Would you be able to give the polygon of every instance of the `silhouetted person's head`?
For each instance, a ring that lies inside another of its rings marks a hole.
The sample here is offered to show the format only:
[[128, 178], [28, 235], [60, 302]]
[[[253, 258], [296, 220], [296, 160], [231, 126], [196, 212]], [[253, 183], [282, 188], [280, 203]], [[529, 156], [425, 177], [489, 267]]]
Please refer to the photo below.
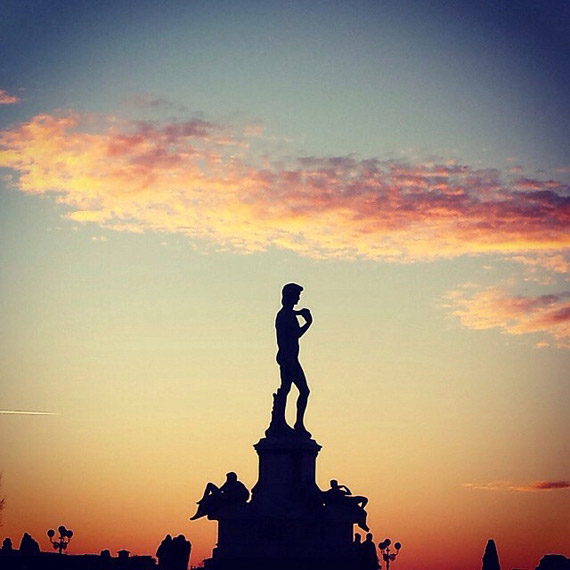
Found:
[[237, 476], [235, 472], [228, 472], [226, 475], [226, 476], [227, 481], [234, 482], [238, 480]]
[[361, 543], [361, 538], [362, 538], [360, 534], [356, 533], [354, 536], [354, 542], [357, 544]]
[[295, 283], [287, 283], [282, 289], [282, 306], [292, 307], [298, 303], [303, 287]]
[[367, 533], [366, 536], [366, 542], [370, 542], [373, 540], [373, 536], [372, 533]]
[[333, 489], [338, 487], [338, 481], [333, 479], [333, 480], [330, 481], [330, 485]]

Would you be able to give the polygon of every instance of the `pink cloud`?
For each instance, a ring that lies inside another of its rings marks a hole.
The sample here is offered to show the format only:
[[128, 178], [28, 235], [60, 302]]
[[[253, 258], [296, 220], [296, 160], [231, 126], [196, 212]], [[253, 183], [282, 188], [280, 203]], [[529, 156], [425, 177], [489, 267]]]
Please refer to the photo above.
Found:
[[466, 483], [461, 486], [472, 489], [477, 490], [516, 492], [534, 492], [558, 490], [566, 490], [570, 489], [570, 481], [536, 481], [529, 484], [518, 484], [511, 481], [496, 481], [494, 482], [478, 484], [472, 483]]
[[[480, 291], [470, 294], [470, 287], [450, 292], [447, 296], [452, 313], [466, 327], [479, 330], [495, 328], [506, 334], [517, 335], [532, 333], [541, 333], [553, 341], [555, 345], [561, 348], [570, 348], [570, 290], [556, 295], [551, 294], [536, 296], [515, 296], [498, 287], [489, 287]], [[545, 346], [544, 338], [539, 344]]]
[[8, 94], [5, 90], [1, 89], [0, 90], [0, 105], [11, 105], [20, 102], [20, 98], [16, 96]]
[[351, 156], [329, 157], [304, 157], [285, 163], [261, 162], [271, 149], [255, 152], [260, 143], [259, 130], [193, 119], [181, 122], [124, 121], [111, 117], [91, 117], [70, 113], [39, 115], [0, 134], [0, 166], [14, 170], [14, 186], [29, 194], [49, 194], [65, 208], [68, 219], [93, 223], [119, 231], [156, 231], [182, 234], [218, 248], [248, 252], [280, 248], [317, 258], [363, 258], [405, 262], [490, 253], [521, 256], [561, 254], [570, 248], [570, 188], [555, 180], [512, 179], [495, 169], [482, 170], [450, 162], [413, 164], [399, 161], [359, 160]]

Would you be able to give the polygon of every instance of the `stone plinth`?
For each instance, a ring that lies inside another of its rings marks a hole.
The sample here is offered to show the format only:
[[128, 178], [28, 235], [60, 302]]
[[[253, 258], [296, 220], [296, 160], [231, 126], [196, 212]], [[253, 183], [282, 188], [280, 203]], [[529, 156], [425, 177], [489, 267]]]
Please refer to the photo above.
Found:
[[324, 506], [321, 492], [316, 483], [316, 458], [322, 446], [312, 439], [292, 434], [285, 436], [262, 438], [254, 447], [259, 457], [259, 476], [249, 503], [218, 511], [209, 517], [218, 521], [218, 542], [210, 562], [214, 570], [286, 570], [314, 570], [322, 567], [331, 570], [345, 568], [351, 564], [354, 518], [344, 510]]
[[314, 509], [314, 501], [318, 503], [321, 493], [316, 483], [316, 457], [322, 447], [312, 439], [290, 436], [288, 437], [267, 437], [260, 440], [254, 447], [259, 457], [259, 470], [258, 481], [252, 490], [251, 507], [261, 515], [289, 517], [294, 514], [306, 513]]

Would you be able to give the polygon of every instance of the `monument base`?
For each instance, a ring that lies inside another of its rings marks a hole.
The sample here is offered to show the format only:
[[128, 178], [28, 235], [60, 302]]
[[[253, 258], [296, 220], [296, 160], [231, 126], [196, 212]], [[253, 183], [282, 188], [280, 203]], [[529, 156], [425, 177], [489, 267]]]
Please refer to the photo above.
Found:
[[252, 490], [251, 502], [218, 510], [208, 517], [218, 521], [218, 542], [208, 566], [217, 570], [238, 570], [242, 568], [252, 570], [314, 570], [318, 568], [337, 569], [350, 567], [353, 560], [353, 533], [354, 513], [347, 509], [324, 505], [322, 492], [315, 482], [315, 470], [316, 458], [321, 446], [312, 439], [292, 434], [285, 436], [262, 438], [254, 447], [259, 457], [259, 480]]

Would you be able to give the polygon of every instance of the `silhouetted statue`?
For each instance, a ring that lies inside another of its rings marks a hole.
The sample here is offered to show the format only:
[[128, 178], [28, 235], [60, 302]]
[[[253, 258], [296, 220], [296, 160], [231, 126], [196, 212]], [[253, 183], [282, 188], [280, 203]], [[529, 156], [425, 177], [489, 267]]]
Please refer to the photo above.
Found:
[[249, 491], [242, 482], [237, 479], [237, 475], [233, 472], [226, 473], [226, 482], [220, 487], [210, 482], [207, 483], [203, 496], [198, 502], [198, 508], [196, 514], [191, 517], [190, 520], [195, 520], [204, 516], [207, 516], [222, 508], [234, 505], [245, 504], [249, 498]]
[[13, 551], [13, 547], [11, 539], [8, 537], [3, 540], [1, 549], [0, 550], [3, 553], [12, 553]]
[[20, 553], [26, 555], [34, 555], [40, 553], [40, 548], [38, 542], [33, 539], [29, 533], [25, 532], [22, 537], [19, 549]]
[[322, 497], [323, 503], [327, 506], [335, 506], [354, 514], [355, 521], [361, 529], [368, 532], [369, 528], [366, 523], [367, 514], [364, 508], [368, 502], [367, 497], [353, 495], [349, 488], [344, 485], [339, 485], [337, 480], [330, 480], [330, 489], [323, 492]]
[[[296, 407], [296, 418], [294, 429], [296, 433], [308, 437], [312, 436], [304, 427], [304, 417], [310, 392], [304, 372], [298, 360], [299, 352], [299, 339], [308, 329], [311, 325], [313, 320], [309, 309], [305, 308], [295, 311], [294, 307], [299, 301], [303, 287], [294, 283], [287, 283], [282, 290], [282, 307], [276, 315], [275, 324], [278, 348], [276, 359], [280, 369], [281, 384], [274, 397], [274, 403], [271, 426], [268, 431], [268, 435], [286, 435], [291, 432], [291, 428], [286, 424], [285, 413], [287, 398], [293, 383], [299, 391]], [[298, 316], [302, 317], [304, 324], [300, 326]]]
[[486, 546], [482, 561], [482, 570], [500, 570], [499, 558], [494, 540], [489, 539]]
[[373, 541], [373, 537], [372, 533], [367, 533], [366, 538], [364, 542], [361, 547], [362, 551], [363, 565], [366, 570], [377, 570], [379, 567], [379, 562], [375, 543]]

